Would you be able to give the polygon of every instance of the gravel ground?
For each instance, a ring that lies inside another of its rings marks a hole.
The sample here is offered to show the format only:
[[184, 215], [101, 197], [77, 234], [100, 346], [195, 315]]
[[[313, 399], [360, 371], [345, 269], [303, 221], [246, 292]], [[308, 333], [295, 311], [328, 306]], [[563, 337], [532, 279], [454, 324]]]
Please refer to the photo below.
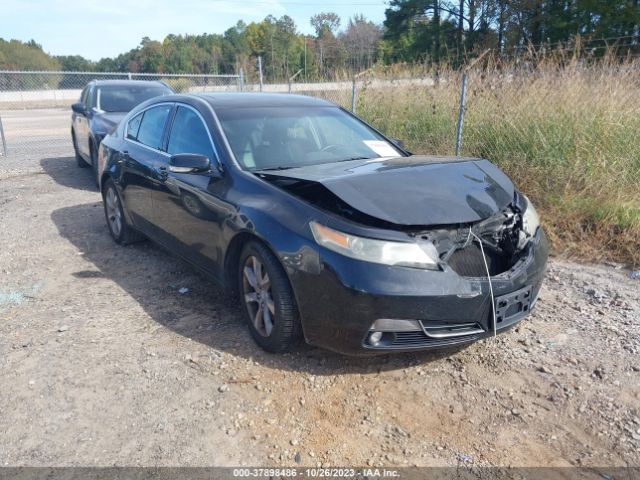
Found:
[[552, 259], [541, 299], [533, 314], [510, 332], [450, 354], [408, 354], [371, 358], [348, 358], [307, 346], [289, 355], [269, 355], [253, 344], [238, 306], [228, 295], [178, 260], [148, 242], [120, 248], [108, 237], [101, 206], [88, 170], [78, 170], [72, 157], [0, 159], [0, 220], [2, 235], [0, 268], [0, 465], [164, 465], [170, 466], [247, 465], [366, 465], [639, 466], [640, 458], [640, 280], [629, 279], [629, 272], [614, 265], [583, 265]]

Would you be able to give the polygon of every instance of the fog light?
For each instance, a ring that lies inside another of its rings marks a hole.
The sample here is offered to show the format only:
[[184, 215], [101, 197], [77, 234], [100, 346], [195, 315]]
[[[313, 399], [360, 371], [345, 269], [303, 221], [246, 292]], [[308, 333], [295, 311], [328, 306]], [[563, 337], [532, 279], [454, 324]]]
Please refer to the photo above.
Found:
[[372, 332], [369, 337], [369, 342], [373, 345], [375, 346], [379, 344], [382, 339], [383, 333], [384, 332], [375, 331], [377, 332]]

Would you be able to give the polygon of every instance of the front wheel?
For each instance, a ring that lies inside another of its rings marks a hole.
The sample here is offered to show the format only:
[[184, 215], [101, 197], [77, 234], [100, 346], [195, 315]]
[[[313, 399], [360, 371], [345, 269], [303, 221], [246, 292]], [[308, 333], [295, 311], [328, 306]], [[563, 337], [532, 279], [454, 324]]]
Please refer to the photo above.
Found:
[[125, 217], [121, 198], [112, 180], [108, 180], [105, 184], [103, 196], [103, 202], [106, 219], [110, 234], [116, 243], [123, 245], [143, 240], [144, 236], [130, 226], [127, 222]]
[[269, 352], [280, 353], [290, 351], [299, 343], [302, 337], [298, 311], [291, 286], [284, 270], [275, 255], [263, 244], [256, 241], [250, 241], [245, 246], [240, 256], [239, 267], [239, 289], [241, 303], [244, 305], [250, 332], [256, 343]]

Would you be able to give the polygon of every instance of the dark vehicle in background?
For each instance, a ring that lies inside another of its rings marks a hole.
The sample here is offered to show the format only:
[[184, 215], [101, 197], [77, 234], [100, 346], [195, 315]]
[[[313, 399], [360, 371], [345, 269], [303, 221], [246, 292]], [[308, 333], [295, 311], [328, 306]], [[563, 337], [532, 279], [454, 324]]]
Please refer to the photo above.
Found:
[[327, 101], [296, 95], [226, 93], [169, 96], [148, 101], [133, 110], [102, 143], [101, 152], [105, 165], [100, 181], [108, 229], [116, 242], [124, 245], [147, 237], [191, 263], [195, 267], [238, 293], [252, 336], [260, 346], [271, 352], [288, 351], [300, 340], [340, 352], [356, 354], [440, 348], [465, 344], [506, 330], [528, 314], [538, 297], [547, 261], [547, 241], [533, 205], [494, 164], [482, 159], [413, 155], [347, 111]]
[[104, 136], [119, 123], [122, 118], [132, 109], [139, 104], [154, 97], [173, 94], [173, 90], [162, 82], [154, 81], [122, 80], [109, 80], [101, 81], [95, 80], [88, 83], [82, 91], [80, 101], [72, 105], [72, 120], [71, 133], [74, 150], [77, 162], [80, 167], [92, 166], [97, 180], [98, 174], [98, 164], [97, 160], [98, 148]]

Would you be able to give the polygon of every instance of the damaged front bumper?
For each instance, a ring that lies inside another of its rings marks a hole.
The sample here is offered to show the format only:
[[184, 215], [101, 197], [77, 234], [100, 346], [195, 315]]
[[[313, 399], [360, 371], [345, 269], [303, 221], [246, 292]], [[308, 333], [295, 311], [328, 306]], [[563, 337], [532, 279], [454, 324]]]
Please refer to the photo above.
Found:
[[[548, 243], [542, 228], [538, 228], [516, 263], [508, 270], [491, 278], [495, 303], [496, 321], [494, 325], [489, 280], [485, 277], [470, 277], [461, 275], [448, 266], [441, 271], [389, 266], [354, 260], [325, 249], [321, 251], [321, 269], [318, 274], [297, 270], [293, 276], [292, 282], [299, 307], [304, 334], [308, 343], [346, 354], [364, 354], [446, 348], [469, 343], [505, 330], [523, 319], [536, 302], [545, 271], [548, 252]], [[371, 336], [377, 330], [380, 334]]]

